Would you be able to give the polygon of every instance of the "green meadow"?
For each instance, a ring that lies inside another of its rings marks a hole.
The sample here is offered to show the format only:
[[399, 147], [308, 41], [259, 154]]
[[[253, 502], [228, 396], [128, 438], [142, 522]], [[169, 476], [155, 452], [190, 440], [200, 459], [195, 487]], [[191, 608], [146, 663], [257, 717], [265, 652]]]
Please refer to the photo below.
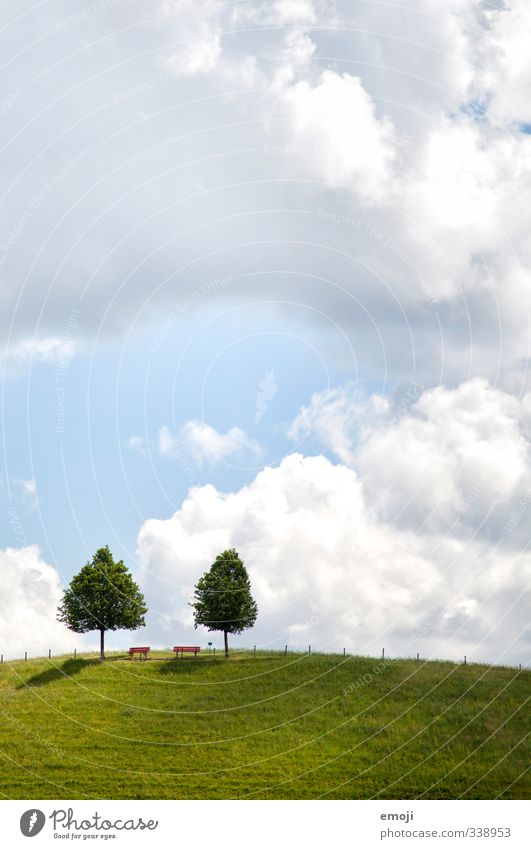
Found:
[[103, 665], [95, 657], [46, 659], [4, 663], [0, 667], [0, 797], [24, 799], [176, 799], [221, 798], [278, 799], [421, 798], [444, 799], [526, 798], [529, 793], [529, 703], [531, 672], [510, 668], [408, 660], [381, 661], [356, 656], [237, 652], [227, 659], [206, 654], [178, 659], [155, 653], [147, 663], [113, 653]]

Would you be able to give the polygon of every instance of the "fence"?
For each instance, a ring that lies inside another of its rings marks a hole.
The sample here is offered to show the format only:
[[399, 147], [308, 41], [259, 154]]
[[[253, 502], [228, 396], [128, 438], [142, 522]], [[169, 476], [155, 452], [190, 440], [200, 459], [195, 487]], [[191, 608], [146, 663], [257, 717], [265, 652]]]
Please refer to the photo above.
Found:
[[[347, 652], [346, 647], [339, 651], [314, 651], [310, 643], [306, 651], [295, 647], [289, 651], [293, 654], [300, 655], [339, 655], [345, 658], [354, 658], [358, 657], [371, 658], [371, 655], [356, 655], [351, 652]], [[84, 656], [99, 657], [99, 651], [78, 653], [77, 648], [71, 653], [52, 654], [52, 649], [48, 649], [48, 660], [55, 658], [67, 658], [80, 659]], [[416, 662], [454, 662], [464, 666], [470, 663], [466, 654], [459, 662], [451, 659], [427, 658], [421, 658], [418, 651], [416, 657]], [[242, 648], [231, 649], [231, 654], [246, 653], [257, 657], [257, 646], [253, 645], [253, 650]], [[286, 643], [283, 649], [270, 649], [266, 651], [276, 656], [280, 654], [287, 657], [289, 648]], [[498, 666], [506, 668], [516, 668], [516, 664], [492, 664], [487, 661], [476, 661], [481, 665]], [[24, 651], [24, 662], [46, 659], [41, 655], [28, 658], [28, 652]], [[116, 654], [129, 657], [126, 650], [108, 650], [109, 657]], [[415, 660], [411, 657], [398, 656], [392, 657], [388, 656], [387, 661]], [[4, 661], [4, 654], [0, 653], [0, 664], [22, 661], [22, 657]], [[205, 653], [210, 656], [216, 657], [216, 648], [209, 645]], [[171, 652], [171, 648], [155, 648], [153, 652]], [[386, 660], [385, 648], [382, 648], [381, 660]], [[217, 656], [224, 656], [223, 650], [218, 650]], [[264, 656], [264, 650], [258, 649], [259, 656]], [[522, 671], [522, 663], [518, 663], [518, 669]], [[174, 656], [172, 655], [168, 660], [174, 660]], [[524, 670], [529, 667], [524, 663]], [[160, 661], [166, 658], [155, 658]]]

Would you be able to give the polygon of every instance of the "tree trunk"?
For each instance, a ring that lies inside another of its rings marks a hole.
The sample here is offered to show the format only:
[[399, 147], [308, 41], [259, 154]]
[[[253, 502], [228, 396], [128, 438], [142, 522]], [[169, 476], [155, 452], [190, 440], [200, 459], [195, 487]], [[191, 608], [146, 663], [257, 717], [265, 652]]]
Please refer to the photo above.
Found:
[[104, 640], [105, 630], [102, 627], [100, 630], [100, 661], [105, 661]]
[[228, 640], [228, 632], [224, 630], [224, 642], [225, 656], [227, 659], [229, 655]]

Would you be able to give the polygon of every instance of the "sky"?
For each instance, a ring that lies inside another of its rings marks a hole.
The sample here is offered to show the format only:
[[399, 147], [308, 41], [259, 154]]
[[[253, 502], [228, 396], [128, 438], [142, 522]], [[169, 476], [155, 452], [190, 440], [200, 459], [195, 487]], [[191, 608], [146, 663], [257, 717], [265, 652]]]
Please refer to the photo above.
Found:
[[527, 0], [387, 0], [283, 0], [192, 3], [186, 0], [5, 1], [1, 32], [0, 361], [2, 430], [0, 448], [0, 648], [6, 657], [91, 647], [96, 635], [74, 635], [54, 620], [63, 587], [104, 544], [130, 567], [150, 606], [145, 629], [111, 635], [112, 646], [220, 641], [221, 635], [194, 630], [190, 601], [195, 583], [222, 549], [235, 547], [248, 568], [260, 615], [253, 630], [233, 639], [236, 646], [281, 647], [412, 656], [529, 664], [530, 657], [531, 428], [530, 327], [531, 55], [528, 48], [531, 8]]

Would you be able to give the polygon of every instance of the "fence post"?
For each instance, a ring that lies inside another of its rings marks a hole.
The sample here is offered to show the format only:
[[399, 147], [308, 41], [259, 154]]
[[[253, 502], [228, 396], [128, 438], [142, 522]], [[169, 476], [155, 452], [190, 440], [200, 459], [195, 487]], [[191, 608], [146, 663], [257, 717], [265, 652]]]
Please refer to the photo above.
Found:
[[27, 661], [27, 650], [25, 653], [25, 661]]
[[464, 657], [464, 665], [465, 665], [467, 664], [466, 655]]
[[3, 652], [1, 655], [0, 663], [4, 664], [3, 663]]
[[419, 652], [417, 652], [417, 662], [419, 659]]
[[216, 650], [215, 646], [213, 649], [213, 653], [215, 657]]
[[285, 656], [287, 656], [287, 653], [288, 647], [286, 643], [285, 648]]
[[49, 649], [49, 659], [51, 659], [51, 649]]
[[75, 648], [74, 651], [74, 659], [76, 659], [77, 655], [77, 648]]
[[346, 648], [344, 648], [343, 651], [343, 655], [345, 658], [346, 654]]
[[308, 652], [310, 656], [311, 654], [311, 645], [309, 645], [309, 650]]
[[253, 656], [256, 656], [256, 645], [254, 645], [253, 654]]
[[382, 648], [382, 661], [385, 657], [385, 650], [386, 649]]

